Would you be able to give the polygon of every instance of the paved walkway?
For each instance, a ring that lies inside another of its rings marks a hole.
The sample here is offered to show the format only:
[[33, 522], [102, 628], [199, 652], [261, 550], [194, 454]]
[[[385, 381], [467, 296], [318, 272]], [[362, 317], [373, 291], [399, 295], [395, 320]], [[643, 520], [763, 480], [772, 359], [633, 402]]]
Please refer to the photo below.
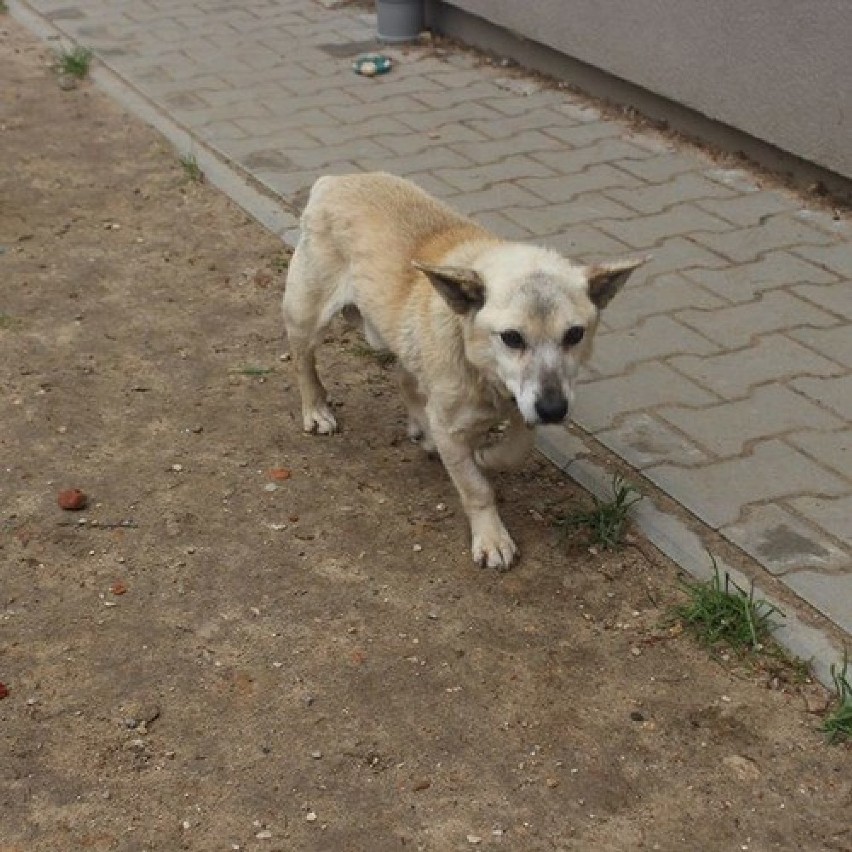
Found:
[[420, 48], [391, 51], [399, 61], [391, 75], [370, 80], [352, 74], [350, 57], [372, 46], [375, 18], [359, 9], [310, 0], [29, 0], [29, 5], [79, 43], [93, 48], [99, 58], [204, 144], [240, 166], [297, 209], [313, 179], [323, 173], [381, 169], [405, 175], [510, 238], [538, 240], [584, 260], [651, 251], [655, 260], [609, 308], [575, 416], [579, 425], [840, 626], [852, 633], [852, 232], [828, 214], [804, 208], [792, 195], [761, 188], [748, 172], [721, 168], [701, 156], [607, 118], [562, 90], [546, 89], [503, 68], [479, 67], [465, 54]]

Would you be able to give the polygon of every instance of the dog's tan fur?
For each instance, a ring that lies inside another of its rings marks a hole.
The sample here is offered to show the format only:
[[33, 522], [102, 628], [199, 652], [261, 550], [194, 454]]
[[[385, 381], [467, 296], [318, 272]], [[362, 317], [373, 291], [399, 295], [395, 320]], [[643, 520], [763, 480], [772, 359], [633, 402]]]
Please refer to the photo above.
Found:
[[[402, 373], [402, 392], [409, 414], [409, 435], [437, 451], [458, 490], [471, 526], [473, 559], [479, 564], [508, 569], [518, 551], [497, 513], [494, 491], [484, 472], [518, 466], [533, 446], [533, 425], [562, 421], [573, 398], [573, 384], [580, 363], [588, 357], [599, 312], [642, 260], [629, 260], [589, 266], [578, 266], [547, 249], [504, 241], [402, 179], [381, 173], [320, 178], [314, 185], [301, 221], [301, 237], [290, 266], [284, 300], [284, 316], [301, 395], [304, 430], [330, 435], [338, 428], [315, 367], [315, 348], [323, 328], [339, 312], [362, 325], [369, 344], [395, 353]], [[509, 423], [501, 442], [488, 443], [489, 430], [505, 420]]]

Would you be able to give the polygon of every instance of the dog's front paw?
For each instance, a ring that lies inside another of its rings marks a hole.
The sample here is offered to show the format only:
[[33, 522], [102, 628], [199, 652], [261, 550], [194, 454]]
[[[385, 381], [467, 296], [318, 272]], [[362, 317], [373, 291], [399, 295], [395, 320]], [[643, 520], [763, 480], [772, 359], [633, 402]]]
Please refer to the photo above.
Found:
[[509, 570], [519, 550], [502, 523], [498, 519], [496, 523], [490, 522], [486, 527], [473, 529], [472, 554], [474, 562], [481, 567], [494, 568], [501, 571]]
[[337, 423], [335, 418], [330, 409], [326, 404], [322, 404], [310, 409], [306, 409], [303, 413], [303, 427], [305, 432], [310, 433], [315, 433], [321, 435], [329, 435], [337, 432]]

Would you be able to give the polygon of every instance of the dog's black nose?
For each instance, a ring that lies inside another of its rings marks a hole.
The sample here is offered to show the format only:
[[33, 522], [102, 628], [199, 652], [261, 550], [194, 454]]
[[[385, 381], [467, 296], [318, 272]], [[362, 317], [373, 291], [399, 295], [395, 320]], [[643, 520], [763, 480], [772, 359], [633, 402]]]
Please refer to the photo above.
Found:
[[540, 419], [544, 423], [558, 423], [563, 421], [566, 416], [568, 409], [568, 405], [567, 401], [560, 391], [546, 391], [535, 403], [535, 409]]

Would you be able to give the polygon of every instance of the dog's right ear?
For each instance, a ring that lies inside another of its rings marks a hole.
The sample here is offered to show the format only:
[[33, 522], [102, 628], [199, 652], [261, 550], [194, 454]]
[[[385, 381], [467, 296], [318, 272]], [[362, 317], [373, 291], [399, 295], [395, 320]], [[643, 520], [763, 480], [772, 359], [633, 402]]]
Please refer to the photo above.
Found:
[[429, 266], [412, 260], [413, 267], [427, 276], [435, 288], [455, 312], [462, 315], [478, 310], [485, 304], [485, 284], [481, 276], [475, 270], [461, 267], [439, 266]]

